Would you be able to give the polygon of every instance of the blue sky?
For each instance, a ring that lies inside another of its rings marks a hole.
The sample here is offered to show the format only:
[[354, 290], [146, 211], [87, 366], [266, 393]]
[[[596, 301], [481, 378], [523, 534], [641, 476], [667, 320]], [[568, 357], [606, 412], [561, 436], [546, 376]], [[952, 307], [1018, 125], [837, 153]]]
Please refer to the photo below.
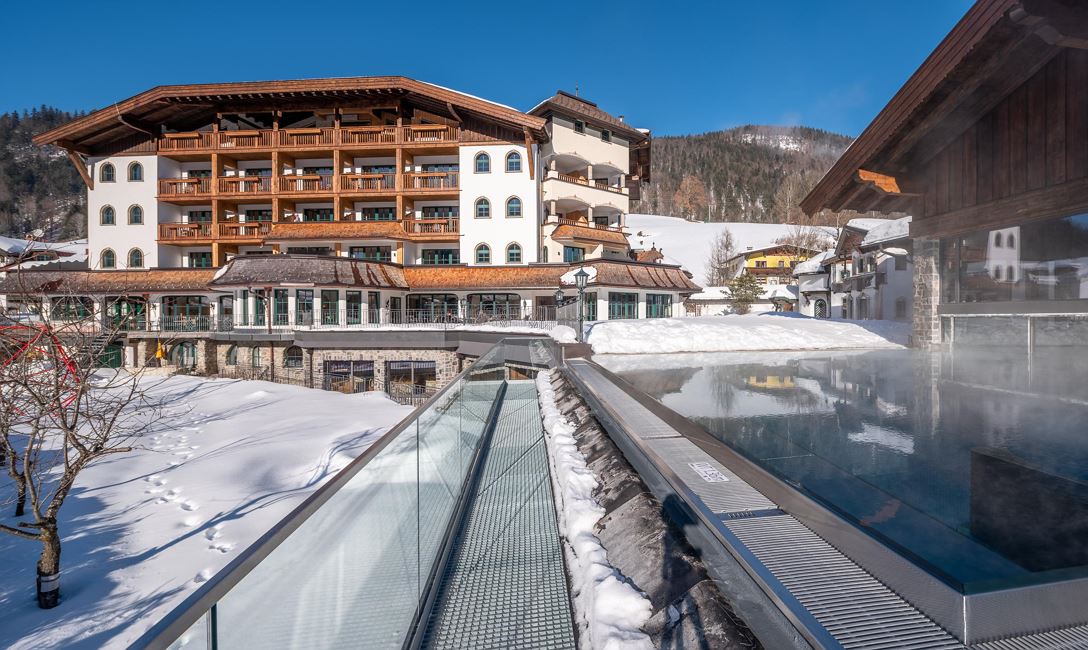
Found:
[[6, 27], [0, 40], [0, 111], [48, 104], [70, 110], [99, 108], [159, 84], [390, 74], [401, 74], [475, 94], [525, 110], [559, 89], [575, 90], [604, 108], [660, 135], [704, 132], [745, 124], [803, 124], [856, 136], [967, 10], [970, 0], [793, 0], [673, 2], [425, 2], [205, 2], [201, 0], [165, 3], [88, 0], [41, 3], [17, 2], [5, 7]]

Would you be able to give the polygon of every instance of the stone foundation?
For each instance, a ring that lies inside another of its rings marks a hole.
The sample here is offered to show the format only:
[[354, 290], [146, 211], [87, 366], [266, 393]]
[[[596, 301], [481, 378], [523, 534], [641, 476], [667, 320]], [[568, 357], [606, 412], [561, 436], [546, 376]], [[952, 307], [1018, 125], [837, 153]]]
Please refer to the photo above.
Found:
[[928, 350], [941, 344], [941, 323], [938, 311], [941, 296], [940, 263], [939, 255], [940, 243], [938, 239], [930, 238], [916, 238], [913, 243], [913, 266], [914, 286], [911, 346]]

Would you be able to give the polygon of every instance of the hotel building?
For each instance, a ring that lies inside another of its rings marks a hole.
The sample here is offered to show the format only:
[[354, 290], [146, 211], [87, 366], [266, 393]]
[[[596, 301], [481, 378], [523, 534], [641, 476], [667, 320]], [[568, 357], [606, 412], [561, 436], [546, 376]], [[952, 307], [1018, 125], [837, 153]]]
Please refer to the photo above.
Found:
[[[127, 364], [143, 365], [166, 346], [168, 362], [209, 374], [240, 365], [274, 374], [278, 369], [374, 366], [368, 377], [382, 380], [381, 363], [428, 361], [431, 375], [452, 375], [460, 359], [450, 350], [413, 350], [403, 337], [393, 344], [386, 329], [472, 323], [546, 326], [557, 319], [556, 290], [574, 296], [573, 273], [583, 266], [589, 275], [584, 308], [587, 320], [667, 316], [679, 312], [683, 297], [698, 289], [679, 267], [635, 261], [624, 230], [625, 215], [650, 171], [650, 135], [578, 97], [561, 92], [526, 112], [402, 76], [159, 86], [37, 136], [34, 142], [63, 149], [86, 183], [89, 221], [87, 270], [9, 274], [0, 288], [10, 303], [43, 300], [46, 314], [94, 313], [105, 327], [121, 322], [126, 333], [110, 343]], [[559, 305], [559, 317], [576, 313]]]

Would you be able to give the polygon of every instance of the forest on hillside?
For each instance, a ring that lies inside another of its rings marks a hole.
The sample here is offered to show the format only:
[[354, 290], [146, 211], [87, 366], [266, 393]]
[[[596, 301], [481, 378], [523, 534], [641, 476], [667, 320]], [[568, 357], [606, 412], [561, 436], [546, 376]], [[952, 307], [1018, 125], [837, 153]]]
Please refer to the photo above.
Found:
[[55, 147], [37, 147], [31, 141], [33, 136], [79, 116], [47, 106], [42, 106], [31, 110], [0, 114], [0, 235], [22, 237], [36, 229], [42, 229], [46, 240], [66, 240], [86, 236], [85, 188], [76, 170], [63, 152]]
[[684, 136], [655, 137], [651, 144], [652, 179], [644, 190], [637, 211], [699, 220], [774, 223], [798, 222], [800, 218], [798, 203], [853, 141], [850, 137], [808, 127], [784, 127], [748, 125], [727, 130]]

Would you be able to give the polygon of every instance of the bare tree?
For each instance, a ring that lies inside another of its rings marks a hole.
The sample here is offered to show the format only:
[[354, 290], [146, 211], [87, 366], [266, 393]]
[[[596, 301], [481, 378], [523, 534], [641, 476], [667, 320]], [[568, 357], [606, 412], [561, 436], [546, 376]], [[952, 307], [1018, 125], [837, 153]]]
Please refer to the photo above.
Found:
[[707, 262], [706, 278], [709, 286], [724, 286], [732, 277], [729, 267], [729, 260], [735, 255], [735, 242], [731, 233], [728, 229], [723, 229], [714, 240]]
[[0, 325], [3, 337], [0, 343], [0, 407], [6, 415], [0, 418], [0, 451], [7, 462], [17, 519], [13, 524], [0, 523], [0, 531], [41, 544], [37, 568], [37, 594], [39, 607], [47, 609], [60, 604], [61, 532], [58, 522], [61, 509], [83, 469], [108, 456], [132, 451], [134, 443], [160, 419], [163, 405], [151, 399], [139, 373], [98, 368], [102, 341], [114, 338], [119, 330], [107, 328], [81, 298], [69, 297], [43, 301], [43, 313], [31, 320], [7, 320]]
[[833, 245], [833, 241], [824, 229], [806, 225], [798, 224], [792, 226], [786, 234], [776, 240], [775, 243], [788, 249], [792, 258], [799, 261], [809, 258], [813, 253], [822, 251]]
[[708, 205], [708, 194], [705, 184], [695, 176], [687, 175], [682, 180], [673, 198], [674, 207], [684, 217], [688, 219], [695, 219], [706, 212]]

